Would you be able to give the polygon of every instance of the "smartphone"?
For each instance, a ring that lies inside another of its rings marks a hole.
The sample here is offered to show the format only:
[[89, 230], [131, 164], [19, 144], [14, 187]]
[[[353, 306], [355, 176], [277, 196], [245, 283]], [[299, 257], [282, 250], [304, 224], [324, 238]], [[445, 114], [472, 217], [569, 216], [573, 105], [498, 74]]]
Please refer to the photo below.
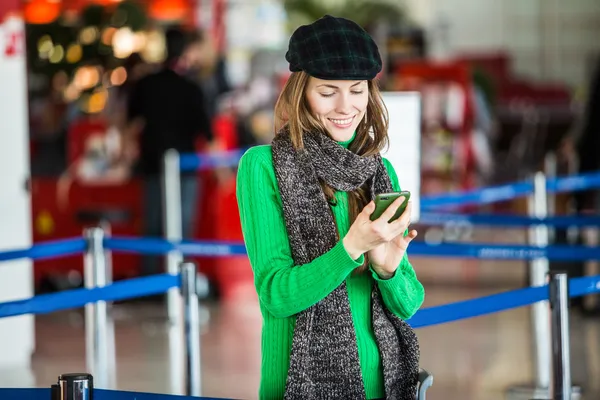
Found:
[[409, 191], [403, 191], [399, 192], [384, 193], [376, 195], [375, 200], [376, 210], [370, 215], [370, 220], [373, 221], [379, 218], [385, 211], [397, 198], [403, 196], [404, 200], [400, 206], [395, 214], [388, 222], [392, 222], [397, 219], [402, 215], [406, 208], [411, 194]]

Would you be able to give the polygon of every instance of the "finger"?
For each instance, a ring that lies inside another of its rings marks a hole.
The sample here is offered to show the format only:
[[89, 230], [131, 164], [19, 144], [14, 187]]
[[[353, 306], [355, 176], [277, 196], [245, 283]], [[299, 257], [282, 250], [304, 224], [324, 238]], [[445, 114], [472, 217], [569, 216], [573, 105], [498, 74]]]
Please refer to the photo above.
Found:
[[409, 201], [405, 210], [398, 219], [392, 222], [391, 224], [391, 228], [395, 230], [403, 231], [407, 229], [410, 224], [411, 221], [412, 203], [413, 202]]
[[362, 214], [368, 218], [375, 210], [376, 206], [374, 201], [370, 201], [363, 209], [361, 213]]
[[401, 196], [398, 198], [391, 204], [386, 209], [382, 214], [380, 218], [381, 219], [387, 222], [393, 217], [398, 209], [403, 203], [405, 200], [405, 196]]
[[394, 240], [396, 244], [405, 249], [406, 249], [412, 240], [416, 238], [418, 234], [416, 230], [411, 230], [405, 237], [404, 234], [402, 234], [398, 235]]

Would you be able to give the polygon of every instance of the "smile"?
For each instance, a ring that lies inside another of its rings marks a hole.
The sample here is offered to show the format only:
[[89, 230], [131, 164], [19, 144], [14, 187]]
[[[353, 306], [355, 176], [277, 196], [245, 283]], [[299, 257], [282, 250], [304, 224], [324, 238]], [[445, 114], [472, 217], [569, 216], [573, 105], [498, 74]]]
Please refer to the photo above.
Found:
[[330, 121], [339, 126], [345, 126], [351, 124], [354, 118], [354, 115], [353, 117], [345, 119], [335, 119], [329, 118]]

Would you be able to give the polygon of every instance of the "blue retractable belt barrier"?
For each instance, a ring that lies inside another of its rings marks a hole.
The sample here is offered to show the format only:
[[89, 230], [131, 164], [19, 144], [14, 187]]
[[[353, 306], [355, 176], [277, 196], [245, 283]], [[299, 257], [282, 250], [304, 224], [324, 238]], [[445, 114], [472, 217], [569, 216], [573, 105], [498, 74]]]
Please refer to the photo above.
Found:
[[491, 214], [477, 214], [471, 215], [463, 214], [441, 213], [432, 213], [426, 212], [419, 216], [418, 224], [429, 225], [456, 224], [465, 224], [495, 226], [516, 226], [523, 227], [543, 224], [558, 228], [579, 227], [600, 227], [600, 217], [594, 216], [557, 216], [545, 218], [537, 218], [525, 216], [513, 215]]
[[537, 287], [522, 289], [454, 303], [422, 309], [407, 321], [413, 328], [419, 328], [493, 313], [513, 308], [524, 306], [543, 300], [548, 299], [548, 286]]
[[553, 192], [564, 192], [577, 191], [600, 187], [600, 171], [594, 171], [596, 172], [587, 173], [571, 176], [560, 177], [547, 180], [547, 187], [548, 191]]
[[152, 239], [118, 238], [108, 238], [104, 240], [104, 246], [108, 249], [115, 251], [126, 252], [131, 252], [147, 254], [164, 254], [176, 250], [185, 255], [194, 256], [218, 256], [241, 255], [246, 255], [246, 252], [244, 243], [235, 242], [191, 241], [182, 241], [178, 243], [174, 243], [161, 239]]
[[72, 239], [49, 242], [38, 244], [26, 249], [6, 251], [4, 252], [0, 252], [0, 261], [5, 261], [25, 258], [36, 259], [44, 259], [61, 256], [61, 257], [78, 254], [82, 252], [86, 249], [87, 245], [85, 240], [81, 238], [77, 239]]
[[[421, 198], [420, 205], [423, 210], [427, 209], [475, 204], [487, 204], [514, 199], [525, 196], [533, 192], [533, 182], [525, 181], [462, 192], [427, 196]], [[180, 171], [193, 171], [218, 167], [236, 167], [247, 148], [211, 154], [198, 154], [192, 153], [180, 155]], [[600, 187], [600, 171], [572, 176], [560, 177], [547, 180], [547, 188], [549, 192], [555, 192], [576, 191]]]
[[460, 192], [422, 197], [420, 201], [420, 207], [424, 210], [435, 208], [450, 206], [461, 206], [469, 204], [488, 204], [512, 199], [528, 195], [533, 191], [533, 184], [530, 182], [520, 182], [522, 183], [510, 184], [486, 188], [465, 192]]
[[49, 294], [40, 295], [27, 299], [0, 303], [0, 318], [26, 314], [43, 314], [73, 308], [82, 307], [86, 304], [101, 300], [110, 301], [115, 301], [135, 298], [163, 293], [169, 289], [180, 285], [179, 275], [161, 274], [152, 276], [132, 279], [116, 282], [108, 286], [89, 289], [84, 288]]
[[197, 397], [192, 396], [172, 395], [132, 392], [98, 389], [94, 389], [94, 400], [201, 400], [223, 400], [228, 398]]
[[563, 260], [561, 261], [574, 260], [583, 261], [600, 259], [600, 247], [572, 246], [554, 246], [543, 248], [521, 245], [508, 245], [465, 243], [445, 243], [437, 245], [430, 245], [423, 242], [415, 242], [411, 242], [408, 252], [410, 256], [453, 257], [487, 259], [498, 259], [529, 260], [539, 258], [546, 258], [550, 260]]
[[180, 171], [193, 171], [216, 168], [219, 167], [234, 167], [238, 165], [240, 159], [246, 150], [247, 149], [238, 149], [236, 150], [228, 151], [215, 154], [180, 154]]
[[[420, 328], [490, 314], [535, 303], [549, 298], [548, 284], [543, 286], [520, 289], [468, 300], [421, 309], [407, 321], [414, 328]], [[569, 279], [569, 297], [575, 297], [600, 292], [600, 275], [597, 276]]]
[[[469, 191], [427, 196], [422, 197], [420, 201], [420, 205], [423, 210], [446, 207], [478, 204], [483, 205], [503, 201], [510, 200], [528, 195], [533, 192], [533, 183], [529, 181], [515, 183], [489, 187]], [[600, 187], [600, 172], [594, 172], [573, 176], [569, 176], [551, 179], [547, 179], [547, 188], [549, 192], [561, 192], [576, 191]]]
[[51, 388], [2, 388], [0, 391], [0, 399], [5, 400], [50, 400], [51, 392]]
[[[174, 395], [132, 392], [100, 389], [93, 389], [94, 400], [224, 400], [227, 398], [221, 398], [199, 397]], [[51, 395], [50, 388], [8, 388], [6, 389], [0, 389], [0, 399], [5, 400], [49, 400]]]
[[[476, 244], [470, 243], [444, 243], [436, 245], [413, 241], [409, 248], [409, 256], [454, 257], [488, 259], [504, 259], [527, 260], [539, 258], [547, 258], [553, 260], [600, 260], [600, 248], [596, 247], [574, 246], [554, 246], [543, 248], [521, 245]], [[219, 256], [246, 255], [245, 243], [221, 242], [204, 242], [184, 241], [180, 243], [174, 243], [161, 239], [108, 238], [103, 242], [106, 248], [114, 251], [150, 254], [164, 254], [176, 250], [187, 256]]]

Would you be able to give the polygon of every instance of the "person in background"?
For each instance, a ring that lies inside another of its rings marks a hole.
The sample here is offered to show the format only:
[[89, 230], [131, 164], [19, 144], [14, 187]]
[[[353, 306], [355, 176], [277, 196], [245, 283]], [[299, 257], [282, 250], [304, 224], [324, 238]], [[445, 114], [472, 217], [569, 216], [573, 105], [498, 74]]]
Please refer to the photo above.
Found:
[[[181, 153], [195, 153], [198, 139], [203, 138], [210, 152], [216, 150], [210, 119], [205, 110], [202, 88], [184, 75], [188, 73], [182, 56], [188, 45], [186, 32], [178, 28], [170, 28], [165, 32], [166, 46], [166, 58], [160, 70], [143, 77], [130, 88], [127, 106], [127, 119], [130, 125], [140, 127], [135, 130], [136, 142], [140, 145], [136, 168], [136, 172], [143, 177], [145, 189], [144, 194], [144, 236], [155, 237], [162, 236], [162, 201], [160, 177], [164, 155], [167, 150], [174, 149]], [[195, 172], [185, 172], [181, 178], [181, 187], [183, 238], [191, 238], [195, 219], [194, 211], [197, 207], [199, 185]], [[142, 274], [154, 274], [160, 272], [159, 257], [149, 256], [143, 261]]]
[[383, 66], [375, 41], [359, 25], [347, 19], [326, 16], [311, 24], [300, 27], [292, 35], [286, 57], [291, 73], [275, 107], [276, 133], [271, 145], [254, 146], [243, 155], [238, 170], [237, 193], [243, 234], [254, 275], [263, 321], [260, 399], [377, 399], [414, 400], [418, 381], [419, 348], [416, 335], [405, 321], [418, 310], [424, 299], [424, 289], [407, 257], [407, 248], [417, 233], [408, 229], [411, 216], [410, 203], [399, 219], [389, 222], [404, 199], [400, 196], [379, 219], [371, 221], [375, 195], [400, 190], [398, 178], [391, 163], [379, 155], [388, 142], [388, 116], [375, 79]]

